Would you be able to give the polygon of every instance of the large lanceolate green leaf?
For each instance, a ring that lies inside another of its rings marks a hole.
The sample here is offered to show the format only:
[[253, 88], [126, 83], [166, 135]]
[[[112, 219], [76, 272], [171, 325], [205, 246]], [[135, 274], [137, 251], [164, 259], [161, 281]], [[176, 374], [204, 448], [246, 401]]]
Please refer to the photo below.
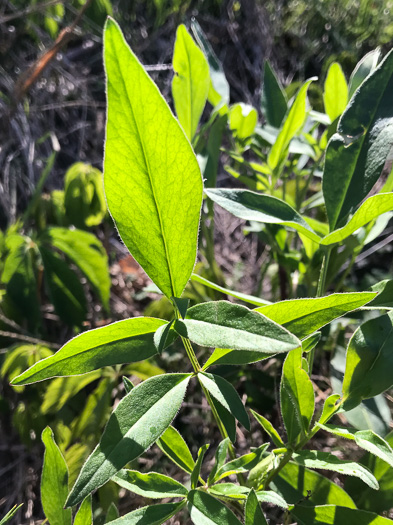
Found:
[[99, 444], [86, 461], [70, 494], [67, 501], [67, 506], [72, 506], [83, 500], [90, 493], [104, 484], [128, 463], [138, 457], [155, 442], [168, 427], [176, 415], [180, 407], [190, 378], [190, 374], [167, 374], [150, 378], [131, 390], [120, 402], [110, 417]]
[[168, 503], [152, 505], [140, 508], [110, 522], [111, 525], [160, 525], [165, 523], [173, 516], [185, 506], [185, 502], [182, 501], [178, 503]]
[[315, 298], [288, 300], [278, 302], [274, 304], [255, 309], [267, 317], [284, 326], [292, 333], [302, 339], [339, 317], [365, 305], [375, 297], [375, 292], [357, 292], [355, 293], [338, 293], [320, 298]]
[[188, 319], [175, 321], [175, 328], [181, 335], [202, 346], [260, 353], [262, 358], [275, 353], [287, 352], [300, 346], [300, 341], [285, 329], [254, 311], [250, 310], [246, 307], [223, 301], [217, 301], [200, 304], [189, 309], [187, 313]]
[[300, 89], [283, 123], [278, 136], [268, 156], [268, 163], [271, 169], [275, 169], [286, 156], [290, 141], [298, 132], [303, 125], [306, 118], [306, 105], [307, 91], [310, 84], [314, 79], [308, 79]]
[[64, 505], [67, 497], [68, 489], [68, 469], [65, 461], [57, 445], [56, 445], [52, 431], [48, 426], [42, 433], [42, 440], [45, 446], [44, 462], [41, 481], [41, 500], [45, 515], [51, 525], [71, 525], [71, 509], [64, 509]]
[[264, 70], [263, 84], [261, 96], [261, 108], [263, 116], [266, 118], [268, 124], [276, 128], [280, 128], [281, 125], [287, 111], [287, 99], [285, 93], [268, 61], [265, 61]]
[[320, 238], [302, 217], [287, 203], [275, 197], [246, 190], [232, 189], [205, 189], [206, 195], [217, 204], [225, 209], [237, 217], [246, 220], [272, 224], [279, 224], [290, 227], [303, 234], [312, 240], [318, 243]]
[[349, 495], [338, 485], [324, 476], [315, 471], [310, 470], [293, 462], [287, 464], [273, 480], [270, 485], [275, 490], [289, 503], [294, 504], [301, 501], [308, 506], [328, 504], [335, 504], [344, 506], [350, 508], [357, 508]]
[[190, 142], [195, 134], [202, 113], [205, 106], [210, 84], [209, 66], [204, 54], [194, 41], [184, 25], [180, 25], [177, 30], [176, 38], [173, 57], [173, 67], [175, 74], [172, 83], [172, 93], [177, 116]]
[[393, 354], [392, 350], [393, 340], [393, 312], [365, 322], [355, 332], [348, 345], [344, 378], [343, 383], [343, 405], [346, 410], [350, 410], [360, 404], [363, 399], [367, 399], [382, 393], [393, 385], [393, 376], [392, 372], [393, 362]]
[[[334, 231], [325, 237], [319, 242], [323, 245], [329, 245], [340, 242], [360, 228], [384, 213], [393, 210], [393, 193], [382, 193], [369, 197], [358, 209], [345, 226]], [[392, 135], [393, 133], [393, 123], [392, 125]]]
[[68, 342], [57, 352], [49, 357], [38, 362], [22, 374], [13, 380], [14, 385], [27, 384], [58, 376], [63, 376], [83, 374], [101, 367], [140, 361], [148, 358], [157, 353], [154, 343], [154, 334], [156, 330], [168, 322], [159, 319], [144, 317], [138, 317], [116, 322], [104, 327], [84, 332]]
[[112, 478], [117, 484], [126, 489], [147, 498], [155, 499], [158, 498], [166, 498], [183, 497], [187, 496], [188, 491], [182, 484], [167, 476], [155, 472], [151, 472], [144, 474], [134, 470], [130, 470], [122, 469]]
[[333, 62], [330, 66], [327, 75], [324, 87], [324, 93], [323, 97], [326, 112], [332, 122], [343, 113], [348, 101], [348, 86], [343, 72], [340, 65], [336, 62]]
[[327, 525], [347, 525], [351, 524], [362, 525], [391, 525], [393, 521], [387, 518], [379, 516], [374, 513], [355, 509], [351, 509], [334, 505], [326, 505], [314, 507], [308, 507], [301, 505], [296, 505], [291, 512], [297, 520], [298, 525], [312, 525], [316, 524]]
[[231, 510], [218, 500], [206, 493], [195, 490], [191, 490], [188, 495], [188, 508], [190, 513], [191, 519], [195, 525], [241, 525], [241, 523], [236, 517]]
[[280, 392], [281, 411], [287, 432], [289, 442], [294, 444], [298, 437], [305, 436], [308, 431], [315, 407], [314, 392], [312, 383], [307, 373], [302, 367], [302, 349], [300, 348], [289, 353], [284, 361]]
[[43, 243], [47, 242], [61, 251], [82, 271], [100, 298], [106, 309], [108, 309], [110, 290], [110, 279], [108, 265], [108, 259], [104, 248], [96, 236], [88, 232], [80, 230], [72, 230], [65, 228], [53, 227], [46, 230], [41, 239]]
[[378, 482], [373, 474], [366, 468], [356, 462], [352, 461], [341, 460], [334, 455], [327, 452], [312, 450], [303, 450], [293, 455], [293, 459], [300, 465], [310, 468], [328, 470], [350, 476], [354, 476], [359, 478], [370, 487], [376, 490], [379, 488]]
[[202, 180], [197, 160], [183, 131], [159, 91], [127, 44], [117, 24], [108, 18], [104, 36], [104, 59], [107, 81], [107, 100], [108, 106], [104, 168], [104, 183], [109, 210], [127, 247], [146, 272], [165, 295], [179, 298], [191, 274], [195, 263], [202, 194]]
[[371, 190], [381, 173], [393, 143], [393, 105], [391, 99], [391, 95], [393, 88], [393, 52], [390, 52], [369, 77], [364, 81], [359, 89], [352, 98], [346, 110], [342, 115], [338, 125], [338, 133], [333, 136], [328, 145], [323, 178], [323, 191], [331, 232], [335, 229], [349, 213], [355, 209]]

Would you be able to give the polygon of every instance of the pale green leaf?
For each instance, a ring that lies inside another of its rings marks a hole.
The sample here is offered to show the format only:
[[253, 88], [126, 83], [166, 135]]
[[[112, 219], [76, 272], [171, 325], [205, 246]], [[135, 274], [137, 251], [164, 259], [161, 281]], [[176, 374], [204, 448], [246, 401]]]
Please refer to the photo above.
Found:
[[137, 458], [155, 442], [168, 427], [176, 415], [181, 405], [190, 378], [190, 374], [167, 374], [150, 378], [137, 386], [121, 400], [112, 414], [105, 429], [99, 444], [86, 461], [65, 505], [72, 506], [83, 500], [90, 493], [104, 484], [129, 462]]
[[92, 504], [92, 498], [90, 494], [82, 503], [74, 519], [73, 525], [93, 525]]
[[200, 476], [201, 469], [203, 460], [206, 453], [209, 448], [209, 444], [206, 444], [199, 448], [197, 457], [197, 461], [195, 462], [195, 466], [191, 474], [191, 488], [194, 489], [197, 487]]
[[280, 436], [277, 431], [274, 427], [271, 422], [270, 422], [265, 418], [257, 413], [253, 410], [251, 410], [251, 412], [254, 417], [273, 441], [276, 446], [279, 447], [284, 447], [284, 444]]
[[197, 160], [183, 131], [157, 88], [126, 43], [119, 27], [111, 18], [107, 20], [104, 36], [104, 61], [106, 70], [108, 107], [104, 169], [104, 183], [108, 207], [123, 240], [134, 257], [163, 293], [169, 297], [180, 297], [182, 292], [190, 277], [195, 263], [202, 194], [202, 180]]
[[177, 30], [173, 56], [173, 68], [175, 73], [172, 83], [172, 93], [177, 116], [189, 140], [192, 140], [196, 132], [198, 124], [206, 102], [210, 84], [209, 66], [204, 54], [196, 44], [184, 25], [180, 25]]
[[343, 72], [341, 67], [337, 62], [333, 62], [330, 66], [328, 70], [327, 76], [325, 81], [323, 98], [326, 112], [332, 122], [343, 113], [348, 101], [348, 86]]
[[349, 410], [360, 404], [363, 399], [368, 399], [384, 392], [393, 385], [393, 376], [391, 372], [393, 365], [393, 354], [391, 350], [393, 343], [393, 313], [364, 322], [355, 332], [348, 345], [346, 359], [346, 364], [343, 385], [343, 391], [344, 409]]
[[379, 488], [378, 482], [373, 474], [365, 467], [353, 461], [341, 460], [334, 455], [327, 452], [312, 450], [303, 450], [293, 455], [293, 459], [300, 465], [309, 468], [319, 469], [333, 471], [341, 474], [358, 477], [360, 479], [370, 487], [376, 490]]
[[239, 103], [232, 106], [230, 110], [229, 117], [229, 126], [233, 133], [235, 137], [241, 140], [244, 140], [250, 137], [254, 132], [258, 119], [258, 114], [255, 108], [254, 108], [248, 104]]
[[289, 352], [284, 362], [280, 390], [280, 399], [281, 411], [288, 437], [289, 443], [295, 443], [299, 436], [305, 436], [308, 431], [315, 408], [314, 392], [313, 385], [307, 373], [302, 367], [302, 348]]
[[174, 498], [187, 496], [188, 491], [182, 484], [167, 476], [155, 472], [151, 472], [144, 474], [134, 470], [130, 470], [122, 469], [111, 479], [122, 487], [134, 493], [142, 496], [146, 498], [156, 499], [157, 498]]
[[22, 507], [23, 503], [22, 504], [16, 505], [1, 519], [0, 524], [1, 525], [5, 525], [9, 523], [11, 519], [15, 516], [18, 510]]
[[268, 195], [247, 190], [235, 189], [205, 189], [206, 195], [217, 204], [231, 213], [235, 216], [244, 220], [260, 222], [267, 224], [278, 224], [292, 228], [314, 241], [318, 243], [321, 239], [308, 224], [301, 215], [296, 212], [289, 204], [275, 197]]
[[271, 169], [275, 169], [285, 156], [291, 139], [296, 135], [303, 125], [306, 118], [306, 107], [307, 91], [310, 83], [315, 79], [313, 78], [306, 81], [300, 89], [283, 123], [279, 134], [268, 156], [268, 163]]
[[157, 444], [162, 451], [181, 469], [190, 474], [194, 470], [195, 463], [188, 447], [180, 433], [173, 427], [171, 425], [157, 441]]
[[362, 525], [388, 525], [393, 523], [390, 519], [379, 516], [374, 513], [355, 509], [351, 509], [334, 505], [326, 505], [314, 507], [307, 507], [297, 504], [291, 512], [298, 521], [298, 525], [312, 525], [316, 524], [331, 525], [347, 525], [351, 524]]
[[201, 384], [225, 409], [229, 412], [248, 430], [250, 430], [250, 425], [248, 416], [244, 406], [236, 390], [230, 383], [220, 376], [207, 373], [199, 373], [198, 378]]
[[350, 312], [365, 305], [375, 297], [372, 292], [356, 292], [352, 293], [342, 293], [332, 294], [326, 297], [288, 300], [278, 302], [274, 304], [258, 308], [255, 310], [287, 328], [291, 332], [300, 338], [304, 338], [325, 325], [349, 312]]
[[280, 128], [281, 125], [287, 111], [287, 99], [285, 93], [268, 61], [265, 61], [264, 68], [263, 85], [261, 95], [261, 108], [263, 116], [266, 118], [268, 124], [276, 128]]
[[231, 510], [222, 503], [210, 495], [206, 493], [197, 490], [189, 491], [188, 498], [188, 508], [192, 522], [196, 525], [241, 525], [241, 523], [236, 517]]
[[393, 210], [393, 193], [381, 193], [370, 197], [364, 202], [362, 204], [351, 218], [346, 225], [334, 231], [325, 237], [320, 242], [321, 245], [329, 245], [343, 241], [353, 233], [360, 228], [384, 213]]
[[185, 506], [185, 502], [183, 501], [177, 503], [169, 503], [152, 505], [140, 508], [110, 522], [111, 525], [161, 525], [165, 523]]
[[380, 48], [376, 48], [365, 55], [358, 63], [352, 73], [350, 78], [349, 85], [349, 98], [351, 98], [355, 91], [359, 88], [362, 83], [375, 69], [378, 63], [380, 56], [381, 52]]
[[54, 377], [81, 374], [106, 366], [140, 361], [153, 356], [156, 352], [153, 339], [156, 330], [168, 322], [148, 317], [138, 317], [116, 322], [104, 327], [84, 332], [68, 342], [55, 354], [35, 364], [25, 372], [13, 380], [14, 385], [28, 384]]
[[227, 477], [233, 474], [244, 473], [248, 472], [258, 464], [262, 459], [263, 455], [267, 448], [268, 448], [269, 444], [264, 444], [259, 447], [253, 451], [249, 453], [230, 461], [222, 466], [217, 472], [214, 478], [215, 483], [226, 477]]
[[303, 339], [302, 342], [302, 350], [305, 354], [309, 352], [315, 348], [319, 342], [321, 338], [321, 332], [316, 332]]
[[209, 486], [212, 484], [217, 471], [224, 465], [227, 456], [230, 440], [229, 438], [225, 438], [225, 439], [221, 441], [217, 447], [215, 455], [215, 461], [213, 467], [210, 472], [207, 482]]
[[71, 525], [71, 520], [72, 514], [71, 509], [64, 509], [65, 504], [68, 492], [68, 469], [65, 461], [54, 439], [53, 433], [50, 427], [46, 427], [42, 433], [42, 440], [45, 446], [44, 461], [41, 480], [41, 501], [46, 517], [51, 525]]

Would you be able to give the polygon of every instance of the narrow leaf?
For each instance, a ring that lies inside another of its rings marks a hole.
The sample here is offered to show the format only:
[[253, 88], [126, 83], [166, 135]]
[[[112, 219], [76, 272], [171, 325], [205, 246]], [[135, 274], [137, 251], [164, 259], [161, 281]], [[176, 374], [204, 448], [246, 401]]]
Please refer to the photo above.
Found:
[[157, 441], [157, 444], [162, 451], [181, 469], [190, 474], [194, 470], [195, 463], [188, 447], [181, 435], [174, 427], [170, 426]]
[[23, 503], [22, 504], [16, 505], [1, 519], [0, 524], [0, 525], [4, 525], [8, 524], [11, 520], [16, 514], [18, 510], [22, 507]]
[[348, 237], [357, 230], [384, 213], [393, 210], [393, 193], [381, 193], [370, 197], [360, 206], [345, 226], [334, 231], [325, 237], [320, 242], [321, 245], [329, 245], [340, 242]]
[[224, 465], [227, 456], [230, 440], [229, 438], [225, 438], [225, 439], [221, 441], [217, 447], [215, 455], [215, 462], [209, 474], [207, 483], [210, 485], [212, 484], [217, 471]]
[[297, 505], [290, 511], [298, 521], [299, 525], [310, 525], [314, 524], [333, 525], [346, 525], [354, 523], [357, 525], [391, 525], [393, 521], [387, 518], [379, 516], [374, 513], [355, 509], [351, 509], [334, 505], [326, 505], [314, 507], [305, 507], [301, 505]]
[[305, 354], [309, 352], [315, 348], [319, 342], [321, 338], [321, 332], [316, 332], [314, 333], [302, 340], [302, 350]]
[[363, 399], [368, 399], [384, 392], [393, 385], [393, 376], [391, 372], [393, 364], [393, 354], [391, 350], [393, 343], [393, 312], [370, 320], [362, 324], [354, 333], [348, 345], [346, 359], [346, 364], [343, 385], [343, 406], [345, 410], [349, 410], [360, 404]]
[[200, 491], [194, 490], [189, 492], [188, 497], [188, 507], [191, 519], [195, 525], [241, 525], [241, 523], [236, 517], [231, 510], [222, 503], [210, 495]]
[[51, 525], [71, 525], [71, 518], [72, 516], [71, 509], [64, 509], [64, 505], [68, 494], [68, 469], [65, 461], [58, 447], [55, 442], [52, 430], [47, 426], [42, 433], [42, 440], [45, 446], [44, 461], [41, 482], [41, 500], [45, 515]]
[[182, 292], [190, 277], [195, 263], [202, 194], [202, 180], [197, 160], [183, 131], [155, 85], [126, 43], [119, 27], [112, 19], [107, 19], [104, 35], [104, 61], [106, 70], [108, 107], [104, 169], [104, 180], [106, 196], [109, 209], [121, 236], [127, 247], [153, 281], [167, 297], [180, 297]]
[[332, 294], [327, 297], [300, 299], [281, 301], [274, 304], [255, 309], [267, 317], [284, 326], [291, 332], [300, 338], [306, 337], [332, 321], [352, 311], [365, 305], [375, 297], [371, 292], [358, 292], [354, 293], [344, 293]]
[[284, 444], [280, 436], [277, 431], [274, 427], [271, 422], [270, 422], [265, 418], [257, 413], [253, 410], [251, 410], [251, 412], [254, 417], [273, 441], [276, 446], [279, 447], [284, 447]]
[[167, 476], [154, 472], [143, 474], [134, 470], [130, 470], [122, 469], [111, 479], [120, 486], [134, 493], [144, 497], [153, 499], [158, 498], [166, 498], [183, 497], [187, 496], [188, 491], [182, 484]]
[[329, 67], [324, 87], [323, 99], [324, 99], [325, 110], [332, 123], [343, 113], [348, 101], [348, 86], [343, 72], [341, 67], [337, 62], [333, 62]]
[[314, 391], [312, 383], [307, 373], [302, 367], [302, 349], [289, 352], [284, 362], [281, 382], [280, 397], [281, 410], [288, 437], [289, 443], [295, 443], [299, 436], [305, 436], [308, 431], [315, 408]]
[[271, 354], [287, 352], [301, 345], [300, 341], [286, 330], [262, 315], [245, 307], [224, 301], [204, 303], [193, 307], [188, 310], [188, 319], [175, 321], [175, 329], [182, 335], [203, 346], [219, 348], [227, 348], [235, 350], [241, 350]]
[[133, 511], [109, 523], [112, 525], [160, 525], [165, 523], [185, 506], [185, 502], [182, 501], [178, 503], [169, 503], [146, 506]]
[[333, 471], [342, 474], [357, 477], [373, 489], [378, 490], [379, 486], [375, 476], [366, 468], [360, 465], [356, 462], [341, 460], [334, 455], [327, 452], [307, 450], [303, 450], [293, 455], [293, 459], [300, 465], [310, 468], [320, 469]]
[[306, 107], [307, 91], [310, 84], [314, 79], [313, 78], [306, 81], [300, 89], [285, 119], [279, 134], [268, 156], [268, 163], [271, 169], [275, 169], [285, 156], [291, 139], [296, 135], [303, 125], [306, 117]]
[[268, 124], [276, 128], [280, 128], [283, 120], [287, 111], [287, 99], [285, 93], [268, 61], [265, 61], [262, 91], [261, 96], [261, 110], [263, 115], [266, 119]]
[[249, 494], [246, 501], [245, 508], [245, 525], [267, 525], [266, 519], [262, 511], [256, 494], [254, 490], [252, 489]]
[[206, 452], [209, 448], [209, 444], [206, 444], [199, 448], [196, 464], [191, 474], [191, 488], [194, 489], [197, 487], [203, 460]]
[[167, 321], [146, 317], [138, 317], [116, 322], [104, 327], [85, 332], [72, 339], [53, 355], [35, 364], [25, 372], [13, 380], [14, 385], [27, 384], [58, 376], [79, 375], [106, 366], [141, 361], [156, 354], [153, 338], [156, 330], [160, 327], [166, 325]]
[[119, 513], [117, 508], [115, 504], [112, 502], [107, 511], [105, 519], [105, 524], [110, 523], [110, 522], [115, 520], [115, 519], [119, 518]]
[[263, 455], [267, 448], [268, 448], [269, 444], [264, 444], [259, 447], [253, 451], [247, 454], [233, 460], [229, 462], [224, 465], [218, 470], [213, 482], [217, 482], [224, 478], [234, 474], [240, 473], [244, 473], [249, 471], [257, 464], [261, 461]]
[[231, 189], [205, 189], [205, 194], [217, 204], [224, 208], [235, 216], [245, 220], [260, 222], [267, 224], [279, 224], [292, 228], [318, 243], [320, 238], [302, 217], [287, 203], [275, 197], [247, 190]]
[[100, 443], [86, 461], [65, 505], [72, 506], [81, 501], [91, 492], [105, 483], [129, 462], [137, 458], [155, 442], [168, 427], [180, 408], [190, 376], [186, 374], [167, 374], [150, 378], [137, 386], [120, 401], [110, 418], [102, 436]]
[[210, 85], [209, 66], [204, 54], [196, 44], [184, 25], [180, 25], [177, 30], [173, 56], [173, 68], [175, 73], [172, 83], [172, 93], [177, 116], [189, 140], [192, 140], [196, 132], [200, 117], [205, 106]]
[[232, 414], [220, 403], [212, 396], [212, 401], [215, 409], [217, 412], [220, 419], [231, 442], [235, 444], [236, 438], [236, 420]]
[[243, 404], [237, 392], [230, 383], [220, 376], [206, 373], [199, 373], [198, 378], [200, 382], [221, 405], [229, 412], [248, 430], [250, 430], [250, 425], [248, 416]]

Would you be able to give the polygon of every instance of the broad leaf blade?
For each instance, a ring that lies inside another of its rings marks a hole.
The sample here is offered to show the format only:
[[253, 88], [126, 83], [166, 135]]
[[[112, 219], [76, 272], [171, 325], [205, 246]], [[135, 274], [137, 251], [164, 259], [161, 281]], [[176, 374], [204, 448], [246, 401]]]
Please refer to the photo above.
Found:
[[320, 298], [298, 299], [281, 301], [271, 305], [258, 308], [255, 310], [285, 327], [299, 338], [303, 338], [311, 334], [315, 331], [341, 316], [365, 305], [375, 297], [371, 292], [358, 292], [354, 293], [339, 293]]
[[243, 404], [237, 392], [230, 383], [220, 376], [206, 373], [199, 373], [198, 378], [200, 382], [221, 405], [229, 412], [248, 430], [250, 430], [250, 425], [248, 416]]
[[167, 374], [150, 378], [136, 387], [120, 401], [110, 418], [102, 436], [100, 443], [86, 461], [76, 482], [67, 500], [67, 506], [73, 506], [94, 490], [104, 484], [129, 462], [137, 458], [156, 441], [159, 436], [166, 430], [176, 415], [181, 405], [190, 376], [186, 374]]
[[189, 309], [188, 314], [189, 319], [175, 321], [175, 328], [182, 335], [189, 338], [197, 344], [204, 346], [273, 354], [289, 351], [300, 346], [300, 341], [286, 330], [277, 324], [269, 320], [262, 315], [245, 307], [224, 301], [217, 301], [200, 304]]
[[230, 189], [205, 189], [206, 195], [217, 204], [241, 219], [269, 224], [279, 224], [292, 228], [318, 243], [320, 238], [302, 217], [287, 203], [275, 197], [246, 190]]
[[169, 503], [146, 506], [133, 511], [109, 523], [112, 525], [161, 525], [165, 523], [180, 510], [184, 507], [185, 503], [182, 501], [178, 503]]
[[157, 441], [157, 444], [162, 451], [181, 469], [190, 474], [193, 470], [195, 466], [195, 463], [188, 447], [180, 433], [173, 427], [171, 425]]
[[153, 339], [155, 331], [160, 327], [166, 325], [167, 321], [146, 317], [138, 317], [116, 322], [104, 327], [84, 332], [68, 342], [55, 354], [35, 364], [25, 372], [13, 380], [14, 385], [28, 384], [54, 377], [81, 374], [106, 366], [140, 361], [153, 356], [156, 352]]
[[241, 523], [236, 517], [231, 510], [218, 500], [206, 493], [197, 490], [189, 491], [188, 498], [188, 507], [191, 519], [195, 525], [241, 525]]
[[52, 431], [49, 427], [46, 427], [42, 434], [42, 440], [45, 446], [44, 462], [41, 480], [41, 500], [45, 515], [52, 525], [71, 525], [71, 520], [72, 514], [71, 509], [64, 509], [64, 505], [67, 497], [68, 489], [68, 469], [65, 461], [57, 445], [56, 445]]
[[209, 66], [204, 54], [196, 44], [182, 23], [177, 30], [173, 56], [173, 67], [175, 74], [172, 83], [172, 92], [177, 116], [189, 140], [193, 139], [202, 113], [206, 102], [210, 84]]
[[337, 62], [333, 62], [329, 67], [324, 87], [323, 99], [324, 99], [325, 110], [331, 121], [333, 122], [343, 113], [348, 101], [348, 86], [343, 72], [341, 67]]
[[378, 63], [380, 56], [381, 52], [380, 48], [376, 48], [375, 50], [371, 51], [364, 56], [358, 63], [352, 73], [350, 78], [349, 85], [349, 98], [351, 98], [355, 91], [359, 88], [362, 83], [375, 69]]
[[375, 219], [383, 213], [393, 210], [393, 193], [381, 193], [370, 197], [360, 206], [345, 226], [336, 230], [325, 237], [320, 242], [321, 245], [329, 245], [343, 241], [358, 229]]
[[158, 498], [174, 498], [187, 496], [188, 491], [182, 484], [167, 476], [155, 472], [151, 472], [144, 474], [134, 470], [130, 470], [122, 469], [111, 479], [122, 487], [132, 492], [147, 498], [155, 499]]
[[268, 61], [265, 61], [264, 70], [263, 84], [261, 96], [261, 108], [263, 116], [266, 118], [268, 124], [276, 128], [280, 128], [281, 125], [287, 111], [287, 99], [285, 93]]
[[252, 489], [249, 494], [246, 501], [245, 508], [245, 525], [267, 525], [266, 519], [262, 511], [256, 494], [254, 490]]
[[368, 305], [368, 307], [376, 308], [389, 309], [393, 309], [393, 280], [384, 280], [377, 283], [371, 287], [372, 290], [378, 293], [377, 297], [371, 301]]
[[338, 125], [338, 133], [333, 136], [327, 147], [323, 181], [323, 193], [331, 231], [335, 229], [349, 213], [353, 211], [371, 190], [381, 173], [393, 143], [393, 107], [391, 103], [391, 94], [393, 87], [393, 53], [390, 52], [372, 74], [366, 78], [359, 89], [352, 98], [347, 108], [342, 115]]
[[356, 462], [341, 460], [334, 455], [326, 452], [311, 450], [303, 450], [293, 455], [293, 459], [300, 465], [310, 468], [320, 469], [333, 471], [341, 474], [358, 477], [360, 479], [370, 487], [376, 490], [378, 490], [379, 485], [374, 475], [366, 468]]
[[343, 386], [343, 406], [345, 410], [349, 410], [360, 404], [363, 399], [367, 399], [382, 393], [393, 385], [393, 377], [391, 372], [393, 364], [393, 354], [391, 350], [393, 343], [393, 313], [366, 321], [355, 332], [348, 345]]
[[104, 58], [107, 80], [108, 111], [104, 168], [104, 184], [109, 209], [121, 236], [127, 247], [146, 272], [165, 295], [179, 297], [188, 281], [195, 263], [202, 194], [202, 180], [197, 160], [184, 133], [159, 91], [127, 44], [118, 26], [111, 18], [107, 20], [104, 37]]
[[281, 410], [288, 437], [289, 443], [295, 443], [299, 436], [305, 436], [308, 431], [315, 408], [314, 391], [312, 383], [307, 373], [302, 367], [302, 349], [297, 349], [288, 353], [284, 362], [281, 382], [280, 395]]
[[345, 507], [341, 507], [334, 505], [326, 505], [314, 507], [307, 507], [297, 504], [291, 512], [295, 517], [300, 525], [311, 525], [315, 524], [332, 525], [346, 525], [356, 523], [356, 525], [388, 525], [393, 523], [390, 519], [379, 516], [375, 513], [354, 509], [349, 509]]

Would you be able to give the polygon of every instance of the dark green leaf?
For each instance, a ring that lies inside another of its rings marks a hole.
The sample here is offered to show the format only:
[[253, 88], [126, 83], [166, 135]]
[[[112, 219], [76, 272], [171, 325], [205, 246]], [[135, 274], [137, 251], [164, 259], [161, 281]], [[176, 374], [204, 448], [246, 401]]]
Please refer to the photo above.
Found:
[[123, 376], [123, 382], [126, 393], [128, 394], [135, 386], [130, 379], [125, 376]]
[[217, 447], [215, 455], [215, 462], [213, 467], [208, 477], [208, 482], [207, 480], [208, 486], [212, 484], [217, 471], [224, 465], [227, 456], [230, 439], [226, 438], [221, 441]]
[[248, 472], [260, 462], [262, 458], [264, 453], [269, 446], [268, 444], [264, 444], [259, 447], [253, 451], [245, 455], [239, 457], [227, 463], [217, 470], [217, 472], [214, 478], [215, 483], [228, 476], [235, 474]]
[[190, 513], [191, 519], [195, 525], [241, 525], [241, 523], [236, 517], [230, 509], [229, 509], [222, 503], [210, 495], [206, 493], [197, 490], [189, 491], [188, 498], [188, 508]]
[[267, 224], [280, 224], [294, 229], [314, 241], [318, 243], [320, 239], [319, 235], [312, 229], [301, 215], [287, 203], [276, 197], [247, 190], [235, 189], [205, 189], [205, 194], [217, 204], [231, 213], [235, 216], [244, 220], [260, 222]]
[[72, 506], [81, 501], [91, 492], [105, 483], [129, 462], [137, 458], [158, 439], [168, 427], [180, 408], [190, 376], [189, 374], [168, 374], [150, 378], [137, 386], [120, 401], [110, 418], [102, 436], [100, 443], [86, 461], [76, 482], [67, 500], [67, 506]]
[[236, 440], [236, 420], [232, 414], [227, 410], [226, 410], [222, 404], [218, 402], [215, 398], [212, 397], [212, 401], [215, 408], [228, 436], [233, 444]]
[[113, 525], [160, 525], [165, 523], [180, 510], [185, 506], [185, 502], [182, 501], [178, 503], [169, 503], [153, 505], [140, 508], [110, 522]]
[[280, 436], [277, 431], [273, 426], [267, 419], [260, 415], [255, 412], [256, 411], [251, 410], [251, 412], [254, 417], [273, 441], [277, 447], [281, 447], [285, 446]]
[[321, 338], [321, 332], [316, 332], [314, 333], [302, 340], [302, 350], [305, 354], [309, 352], [315, 348], [319, 342]]
[[245, 525], [267, 525], [266, 519], [262, 511], [256, 494], [254, 490], [252, 489], [249, 494], [245, 506]]
[[106, 134], [106, 147], [104, 165], [104, 183], [108, 207], [123, 240], [129, 250], [153, 281], [167, 297], [180, 297], [182, 292], [190, 277], [195, 263], [203, 185], [198, 163], [188, 140], [156, 86], [127, 44], [118, 25], [109, 17], [104, 32], [104, 59], [107, 81], [108, 112]]
[[25, 372], [13, 380], [14, 385], [27, 384], [58, 376], [81, 374], [106, 366], [112, 366], [118, 364], [140, 361], [153, 356], [156, 352], [153, 339], [155, 331], [168, 322], [159, 319], [144, 317], [136, 317], [111, 324], [107, 326], [83, 333], [68, 342], [55, 354], [37, 363]]
[[357, 477], [373, 489], [377, 490], [379, 486], [375, 476], [366, 468], [360, 465], [356, 462], [341, 460], [334, 455], [327, 452], [308, 450], [303, 450], [293, 455], [293, 459], [300, 465], [310, 468], [328, 470], [347, 475]]
[[180, 468], [190, 474], [194, 470], [195, 463], [188, 447], [181, 435], [174, 427], [170, 426], [157, 441], [157, 444], [162, 451]]
[[164, 349], [166, 348], [168, 339], [169, 339], [170, 331], [173, 324], [173, 320], [167, 324], [160, 326], [156, 331], [154, 335], [154, 344], [156, 348], [158, 353], [161, 354]]
[[380, 308], [393, 309], [393, 280], [384, 280], [372, 286], [371, 288], [374, 292], [378, 292], [378, 295], [366, 306], [371, 307]]
[[117, 508], [115, 504], [112, 502], [106, 514], [105, 520], [105, 524], [110, 523], [110, 522], [115, 520], [115, 519], [119, 518], [119, 513]]
[[41, 480], [41, 500], [45, 515], [51, 525], [71, 525], [71, 520], [72, 514], [71, 509], [64, 509], [64, 507], [68, 492], [68, 469], [65, 461], [57, 445], [56, 445], [52, 431], [49, 427], [46, 427], [42, 434], [42, 440], [45, 446], [44, 462]]
[[392, 520], [379, 516], [374, 513], [332, 505], [325, 505], [317, 507], [305, 507], [297, 504], [291, 512], [298, 521], [298, 525], [312, 525], [316, 524], [331, 525], [346, 525], [350, 524], [363, 525], [384, 525], [393, 524]]
[[172, 299], [175, 304], [178, 311], [182, 319], [183, 317], [183, 320], [186, 316], [187, 311], [189, 306], [189, 299], [185, 298], [179, 298], [173, 297]]
[[355, 332], [348, 345], [343, 388], [344, 409], [349, 410], [359, 404], [364, 399], [373, 397], [385, 391], [393, 385], [393, 376], [391, 372], [393, 364], [393, 354], [391, 350], [393, 342], [393, 313], [366, 321]]
[[250, 430], [250, 425], [248, 416], [243, 404], [237, 392], [230, 383], [220, 376], [206, 373], [199, 373], [198, 378], [201, 383], [220, 404], [229, 412], [248, 430]]
[[285, 93], [268, 61], [265, 61], [264, 68], [263, 86], [261, 96], [261, 110], [263, 115], [266, 119], [268, 124], [276, 128], [280, 128], [281, 125], [287, 111], [287, 99]]
[[203, 460], [206, 452], [208, 450], [209, 446], [210, 445], [206, 444], [199, 449], [196, 463], [194, 468], [191, 474], [191, 488], [194, 489], [197, 487]]
[[187, 496], [188, 491], [182, 484], [167, 476], [154, 472], [150, 472], [145, 475], [134, 470], [130, 470], [122, 469], [111, 479], [122, 487], [132, 492], [147, 498], [155, 499], [156, 498], [166, 498], [183, 497]]

